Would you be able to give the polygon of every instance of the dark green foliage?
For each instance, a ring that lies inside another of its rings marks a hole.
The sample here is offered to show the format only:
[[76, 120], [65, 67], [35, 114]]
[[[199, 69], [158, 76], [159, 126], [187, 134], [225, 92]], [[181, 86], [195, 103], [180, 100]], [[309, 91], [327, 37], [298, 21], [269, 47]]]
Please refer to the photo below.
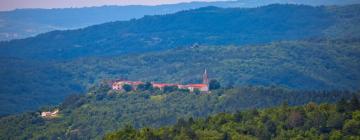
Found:
[[163, 90], [166, 94], [167, 93], [173, 92], [178, 90], [178, 87], [176, 86], [165, 86]]
[[53, 105], [58, 104], [67, 96], [72, 94], [83, 93], [85, 92], [84, 87], [79, 84], [75, 80], [72, 75], [62, 70], [53, 63], [51, 62], [25, 60], [13, 58], [0, 58], [0, 115], [17, 113], [23, 111], [32, 111], [44, 105]]
[[110, 77], [123, 77], [132, 80], [136, 80], [175, 83], [201, 83], [201, 75], [204, 67], [208, 69], [210, 78], [218, 80], [223, 87], [248, 85], [281, 86], [297, 89], [344, 89], [355, 90], [359, 88], [357, 84], [360, 82], [360, 50], [358, 41], [344, 41], [338, 40], [333, 43], [329, 44], [325, 41], [303, 41], [279, 42], [258, 46], [251, 46], [235, 47], [227, 46], [221, 47], [217, 46], [213, 47], [203, 46], [195, 49], [191, 48], [174, 49], [166, 51], [148, 53], [142, 54], [124, 55], [107, 58], [91, 58], [81, 59], [61, 64], [64, 70], [76, 76], [83, 83], [97, 81], [101, 79], [107, 79]]
[[134, 88], [130, 85], [126, 84], [122, 86], [123, 90], [127, 92], [134, 90], [132, 89]]
[[[136, 132], [137, 133], [135, 129], [130, 125], [126, 125], [123, 130], [119, 131], [115, 134], [106, 135], [105, 139], [112, 139], [127, 140], [134, 140], [136, 136]], [[147, 135], [146, 137], [151, 137]]]
[[[82, 92], [105, 79], [125, 78], [135, 80], [180, 83], [200, 83], [200, 74], [204, 68], [208, 68], [211, 78], [216, 78], [225, 87], [230, 87], [248, 85], [281, 86], [299, 89], [344, 89], [349, 90], [358, 89], [360, 65], [359, 56], [359, 5], [324, 7], [314, 7], [299, 5], [271, 5], [257, 8], [247, 9], [234, 8], [228, 9], [210, 7], [181, 12], [175, 14], [158, 16], [148, 16], [135, 20], [109, 23], [71, 31], [56, 31], [44, 34], [31, 38], [0, 43], [0, 114], [10, 114], [28, 110], [34, 110], [43, 105], [53, 105], [58, 103], [68, 95]], [[317, 38], [310, 41], [279, 42], [258, 46], [224, 47], [229, 45], [262, 44], [279, 40], [295, 40], [312, 37]], [[151, 53], [142, 53], [149, 51], [162, 51]], [[206, 45], [217, 47], [202, 47]], [[187, 48], [194, 45], [198, 47]], [[99, 94], [98, 99], [103, 97]]]
[[[37, 65], [36, 69], [24, 61], [16, 62], [18, 67], [7, 67], [14, 61], [6, 61], [9, 59], [2, 59], [4, 63], [0, 64], [4, 66], [0, 71], [2, 74], [0, 89], [5, 92], [1, 94], [2, 106], [0, 106], [1, 112], [16, 112], [24, 110], [22, 106], [33, 110], [44, 104], [55, 104], [64, 98], [66, 94], [82, 92], [78, 89], [92, 88], [94, 84], [99, 83], [105, 79], [114, 79], [120, 77], [134, 80], [175, 83], [185, 84], [190, 83], [201, 83], [201, 77], [204, 67], [208, 69], [209, 75], [211, 79], [217, 79], [223, 87], [254, 85], [261, 85], [269, 87], [273, 85], [287, 87], [294, 89], [312, 89], [316, 90], [323, 89], [343, 89], [356, 90], [360, 81], [360, 44], [358, 41], [334, 40], [329, 45], [327, 41], [319, 40], [314, 40], [312, 41], [302, 41], [280, 42], [257, 46], [230, 47], [232, 46], [214, 47], [201, 46], [197, 49], [192, 48], [174, 49], [166, 51], [137, 54], [122, 55], [103, 58], [93, 57], [58, 63], [51, 63], [52, 65], [45, 63], [34, 63]], [[108, 89], [108, 83], [103, 83], [103, 88]], [[51, 70], [52, 67], [57, 71], [41, 72]], [[43, 67], [41, 64], [47, 64]], [[37, 91], [35, 94], [31, 91]], [[33, 103], [36, 100], [40, 102]]]
[[337, 103], [336, 110], [341, 113], [346, 111], [348, 106], [347, 105], [347, 101], [343, 98], [338, 102]]
[[210, 79], [209, 86], [209, 90], [215, 90], [220, 88], [221, 87], [220, 82], [216, 81], [218, 80], [213, 79], [211, 81]]
[[360, 104], [357, 96], [355, 95], [354, 94], [351, 100], [350, 99], [350, 103], [349, 107], [351, 111], [357, 110], [360, 109]]
[[70, 95], [64, 99], [65, 100], [61, 103], [60, 108], [61, 109], [74, 109], [79, 107], [85, 103], [85, 100], [83, 99], [84, 97], [84, 95], [74, 94], [72, 95]]
[[[290, 105], [279, 107], [280, 112], [278, 118], [281, 119], [283, 128], [291, 129], [299, 127], [308, 128], [315, 127], [322, 131], [327, 132], [330, 127], [342, 128], [344, 120], [350, 117], [341, 115], [333, 117], [329, 120], [328, 113], [317, 110], [318, 106], [310, 104], [306, 106], [307, 110], [313, 110], [309, 115], [300, 110], [293, 110], [288, 106], [301, 105], [311, 102], [320, 103], [329, 102], [331, 103], [343, 98], [350, 101], [344, 105], [349, 107], [352, 93], [335, 91], [334, 92], [314, 91], [290, 90], [272, 87], [267, 88], [263, 87], [248, 87], [228, 89], [221, 89], [215, 90], [208, 94], [200, 94], [198, 95], [180, 91], [165, 93], [159, 90], [136, 91], [124, 92], [109, 90], [104, 86], [95, 86], [86, 96], [74, 95], [66, 99], [64, 103], [60, 105], [61, 110], [58, 118], [54, 119], [41, 119], [39, 112], [33, 113], [27, 113], [14, 116], [8, 116], [0, 118], [0, 139], [50, 139], [54, 136], [58, 136], [63, 139], [99, 139], [103, 137], [105, 133], [122, 128], [130, 124], [135, 128], [150, 127], [159, 127], [169, 125], [178, 122], [178, 128], [171, 130], [164, 130], [167, 134], [160, 135], [147, 130], [142, 130], [141, 136], [156, 138], [171, 138], [175, 136], [170, 133], [177, 132], [181, 132], [179, 139], [195, 138], [200, 137], [195, 128], [190, 127], [197, 124], [194, 120], [221, 112], [234, 112], [246, 109], [251, 109], [251, 111], [237, 113], [231, 118], [231, 122], [228, 118], [207, 119], [208, 123], [215, 123], [217, 129], [224, 125], [231, 125], [230, 122], [242, 123], [255, 118], [259, 116], [259, 121], [264, 124], [259, 131], [256, 127], [250, 127], [245, 129], [239, 128], [238, 132], [254, 135], [258, 137], [268, 137], [275, 133], [284, 133], [277, 128], [277, 121], [274, 121], [271, 115], [265, 116], [261, 110], [257, 110], [254, 108], [265, 108], [277, 106], [286, 102]], [[227, 134], [206, 129], [207, 125], [202, 124], [198, 128], [205, 128], [201, 131], [201, 135], [207, 135], [212, 137], [221, 138], [232, 137], [232, 131]], [[132, 138], [134, 130], [129, 128], [119, 134], [119, 135]], [[346, 130], [350, 133], [355, 133], [350, 129], [358, 127], [357, 125], [347, 124]], [[344, 112], [350, 115], [351, 111]], [[53, 110], [51, 109], [45, 109], [41, 111]], [[323, 109], [328, 109], [324, 105]], [[253, 124], [249, 122], [249, 127]]]
[[193, 93], [196, 95], [198, 95], [202, 92], [198, 89], [194, 89]]
[[[254, 115], [253, 111], [244, 111], [233, 114], [223, 113], [208, 117], [207, 119], [200, 119], [188, 121], [181, 119], [174, 125], [160, 128], [142, 128], [131, 133], [137, 137], [131, 137], [134, 139], [144, 139], [144, 137], [138, 137], [140, 133], [146, 129], [147, 132], [153, 134], [151, 137], [156, 137], [160, 140], [167, 139], [199, 140], [206, 139], [227, 140], [254, 139], [260, 139], [264, 140], [271, 139], [351, 139], [360, 139], [360, 109], [353, 110], [345, 114], [346, 113], [336, 112], [337, 105], [325, 104], [317, 105], [313, 103], [310, 103], [304, 106], [293, 107], [289, 107], [285, 113], [282, 107], [258, 110]], [[126, 138], [127, 134], [123, 134], [124, 128], [119, 131], [110, 133], [105, 136], [105, 140], [109, 140], [121, 138]], [[317, 127], [319, 122], [313, 120], [323, 120], [320, 125], [324, 125], [324, 128]], [[328, 115], [325, 116], [314, 116], [314, 114], [318, 114], [320, 112]], [[345, 119], [340, 117], [345, 115], [349, 113], [351, 117]], [[238, 116], [248, 115], [248, 117], [241, 119], [237, 119]], [[162, 138], [163, 135], [167, 135], [169, 137]], [[330, 124], [334, 124], [334, 119], [336, 125], [327, 125]], [[289, 121], [284, 122], [284, 118]], [[345, 105], [351, 105], [350, 102]]]
[[146, 84], [142, 84], [138, 85], [137, 89], [143, 91], [149, 90], [153, 90], [153, 87], [151, 83], [149, 82], [144, 83]]

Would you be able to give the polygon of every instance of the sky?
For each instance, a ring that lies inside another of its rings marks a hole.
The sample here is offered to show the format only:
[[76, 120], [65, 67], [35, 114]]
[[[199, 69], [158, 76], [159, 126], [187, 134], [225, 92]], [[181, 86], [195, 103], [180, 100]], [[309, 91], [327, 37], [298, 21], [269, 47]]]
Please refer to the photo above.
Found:
[[[24, 8], [59, 8], [80, 7], [89, 7], [93, 6], [112, 5], [153, 5], [166, 4], [170, 4], [184, 2], [190, 2], [195, 0], [192, 0], [0, 0], [0, 11], [5, 11]], [[196, 0], [197, 1], [221, 1], [219, 0]]]

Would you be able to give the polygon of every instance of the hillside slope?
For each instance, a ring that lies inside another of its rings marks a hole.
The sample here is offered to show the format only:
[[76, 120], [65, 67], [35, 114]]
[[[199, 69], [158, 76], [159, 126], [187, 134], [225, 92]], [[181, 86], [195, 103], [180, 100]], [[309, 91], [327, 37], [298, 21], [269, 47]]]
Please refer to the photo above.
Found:
[[328, 90], [332, 89], [341, 90], [359, 90], [358, 84], [360, 81], [360, 42], [355, 40], [349, 40], [319, 41], [286, 41], [273, 43], [265, 45], [236, 47], [226, 46], [214, 46], [210, 47], [202, 46], [197, 47], [177, 48], [166, 51], [104, 57], [99, 57], [83, 58], [70, 61], [45, 63], [37, 61], [32, 62], [23, 60], [2, 59], [2, 69], [0, 69], [2, 76], [0, 80], [0, 95], [1, 103], [0, 110], [1, 114], [5, 114], [14, 113], [26, 110], [32, 110], [36, 109], [40, 106], [48, 104], [55, 104], [60, 101], [67, 95], [73, 93], [83, 93], [84, 90], [104, 80], [124, 79], [176, 83], [194, 83], [201, 82], [201, 75], [204, 69], [207, 68], [210, 78], [217, 79], [226, 87], [252, 85], [275, 86], [281, 86], [293, 89], [301, 89]]
[[[204, 68], [208, 68], [212, 77], [218, 79], [223, 82], [225, 86], [250, 85], [281, 86], [298, 89], [342, 89], [353, 90], [358, 89], [359, 75], [359, 37], [360, 30], [358, 26], [360, 14], [359, 5], [318, 7], [291, 5], [272, 5], [263, 7], [248, 9], [226, 9], [210, 7], [181, 12], [174, 14], [159, 16], [148, 16], [138, 20], [108, 23], [78, 30], [49, 32], [33, 38], [0, 43], [1, 76], [0, 83], [0, 114], [6, 114], [35, 109], [42, 105], [55, 104], [71, 93], [81, 93], [87, 88], [104, 79], [127, 78], [133, 80], [144, 80], [164, 82], [179, 82], [183, 83], [196, 82]], [[275, 43], [267, 43], [276, 40], [292, 39], [310, 38], [314, 41], [294, 41]], [[262, 45], [243, 45], [245, 44], [264, 44]], [[233, 45], [238, 47], [225, 47]], [[195, 49], [188, 48], [193, 45]], [[327, 39], [316, 39], [318, 37]]]
[[71, 75], [56, 67], [50, 62], [25, 60], [21, 59], [13, 58], [0, 58], [0, 83], [2, 84], [0, 87], [0, 115], [9, 114], [25, 111], [33, 110], [45, 104], [56, 104], [60, 102], [68, 95], [84, 91], [83, 86], [76, 83], [72, 80], [74, 80]]
[[[356, 5], [341, 7], [314, 7], [298, 5], [271, 5], [258, 8], [243, 9], [239, 8], [225, 9], [213, 7], [209, 7], [193, 10], [181, 12], [174, 14], [158, 16], [149, 16], [136, 20], [108, 23], [77, 30], [61, 31], [56, 31], [44, 34], [31, 38], [0, 43], [0, 56], [43, 59], [68, 59], [89, 56], [101, 56], [158, 50], [187, 46], [195, 44], [210, 45], [237, 45], [266, 43], [278, 40], [294, 40], [315, 37], [329, 37], [333, 38], [346, 35], [351, 31], [352, 38], [358, 38], [360, 35], [355, 31], [359, 30], [357, 26], [359, 22], [360, 5]], [[351, 24], [351, 30], [347, 29]]]
[[192, 83], [201, 82], [201, 75], [203, 70], [207, 68], [211, 78], [219, 79], [227, 87], [243, 85], [260, 85], [269, 86], [274, 85], [297, 89], [359, 89], [358, 84], [360, 81], [360, 42], [355, 40], [341, 41], [287, 41], [277, 42], [265, 45], [236, 47], [234, 46], [213, 46], [208, 47], [204, 46], [196, 47], [178, 48], [165, 51], [137, 54], [116, 56], [101, 58], [85, 58], [65, 63], [60, 66], [64, 70], [70, 73], [83, 82], [96, 84], [102, 79], [114, 79], [118, 78], [136, 80], [181, 83]]
[[152, 6], [133, 5], [129, 6], [109, 6], [95, 7], [73, 8], [42, 9], [19, 9], [11, 11], [0, 11], [0, 41], [6, 40], [26, 38], [50, 31], [57, 30], [61, 30], [81, 28], [92, 25], [115, 21], [120, 21], [143, 17], [145, 15], [160, 15], [174, 13], [179, 11], [193, 9], [207, 6], [232, 7], [238, 7], [243, 6], [242, 3], [232, 1], [230, 2], [200, 2], [184, 3], [164, 5]]
[[[346, 92], [327, 92], [305, 91], [297, 91], [278, 88], [248, 87], [216, 90], [208, 94], [197, 95], [182, 91], [165, 92], [157, 90], [150, 90], [124, 93], [109, 90], [106, 86], [96, 86], [90, 90], [88, 95], [82, 96], [72, 96], [64, 101], [59, 107], [61, 111], [57, 118], [49, 119], [40, 118], [40, 112], [32, 112], [0, 118], [0, 139], [100, 139], [107, 133], [121, 128], [129, 124], [137, 128], [146, 127], [159, 127], [174, 124], [179, 118], [200, 118], [221, 112], [234, 112], [246, 109], [265, 108], [276, 106], [286, 103], [290, 105], [302, 105], [309, 102], [322, 103], [334, 103], [342, 98], [349, 99], [352, 93]], [[46, 108], [41, 111], [48, 111]]]
[[212, 139], [221, 140], [219, 139], [227, 140], [231, 139], [240, 140], [249, 140], [264, 139], [264, 140], [291, 139], [360, 139], [359, 127], [360, 125], [360, 107], [359, 100], [354, 98], [349, 101], [342, 100], [335, 105], [324, 104], [318, 105], [311, 103], [304, 106], [293, 107], [281, 106], [275, 108], [258, 110], [251, 110], [234, 113], [222, 113], [203, 119], [194, 120], [193, 118], [187, 120], [181, 119], [174, 125], [160, 128], [150, 128], [146, 127], [138, 130], [128, 126], [116, 132], [106, 135], [105, 140], [128, 139], [140, 140], [143, 139], [150, 139], [165, 140], [170, 139], [193, 140]]

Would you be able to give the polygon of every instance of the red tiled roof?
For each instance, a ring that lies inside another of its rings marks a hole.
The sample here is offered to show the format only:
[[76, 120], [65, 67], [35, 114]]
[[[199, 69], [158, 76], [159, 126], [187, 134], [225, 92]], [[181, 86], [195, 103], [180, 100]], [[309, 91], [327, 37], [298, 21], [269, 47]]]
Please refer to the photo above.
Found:
[[206, 84], [188, 84], [190, 85], [185, 85], [189, 87], [201, 88], [202, 87], [206, 87], [208, 85]]
[[[152, 86], [155, 87], [159, 88], [163, 88], [167, 86], [178, 86], [180, 88], [186, 88], [190, 87], [195, 88], [201, 88], [209, 86], [206, 84], [194, 84], [182, 85], [178, 84], [166, 83], [152, 83]], [[119, 82], [123, 82], [123, 83], [132, 85], [136, 86], [142, 84], [144, 84], [144, 82], [138, 81], [121, 80], [117, 80], [117, 81], [112, 84], [114, 84]]]

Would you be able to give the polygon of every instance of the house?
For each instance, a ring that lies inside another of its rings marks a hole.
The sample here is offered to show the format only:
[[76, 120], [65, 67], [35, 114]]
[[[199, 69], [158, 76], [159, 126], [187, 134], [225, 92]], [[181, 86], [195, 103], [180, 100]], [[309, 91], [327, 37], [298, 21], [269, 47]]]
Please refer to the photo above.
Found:
[[208, 92], [209, 90], [209, 88], [207, 84], [188, 84], [190, 85], [185, 85], [186, 89], [187, 89], [191, 92], [195, 92], [193, 91], [198, 90], [202, 92]]
[[123, 90], [123, 86], [125, 85], [129, 85], [133, 87], [134, 90], [136, 90], [137, 86], [141, 84], [145, 84], [143, 82], [139, 81], [134, 81], [122, 80], [118, 80], [114, 82], [113, 81], [112, 88], [114, 90]]
[[58, 114], [59, 113], [59, 109], [57, 109], [52, 112], [42, 112], [41, 115], [43, 118], [56, 117]]

